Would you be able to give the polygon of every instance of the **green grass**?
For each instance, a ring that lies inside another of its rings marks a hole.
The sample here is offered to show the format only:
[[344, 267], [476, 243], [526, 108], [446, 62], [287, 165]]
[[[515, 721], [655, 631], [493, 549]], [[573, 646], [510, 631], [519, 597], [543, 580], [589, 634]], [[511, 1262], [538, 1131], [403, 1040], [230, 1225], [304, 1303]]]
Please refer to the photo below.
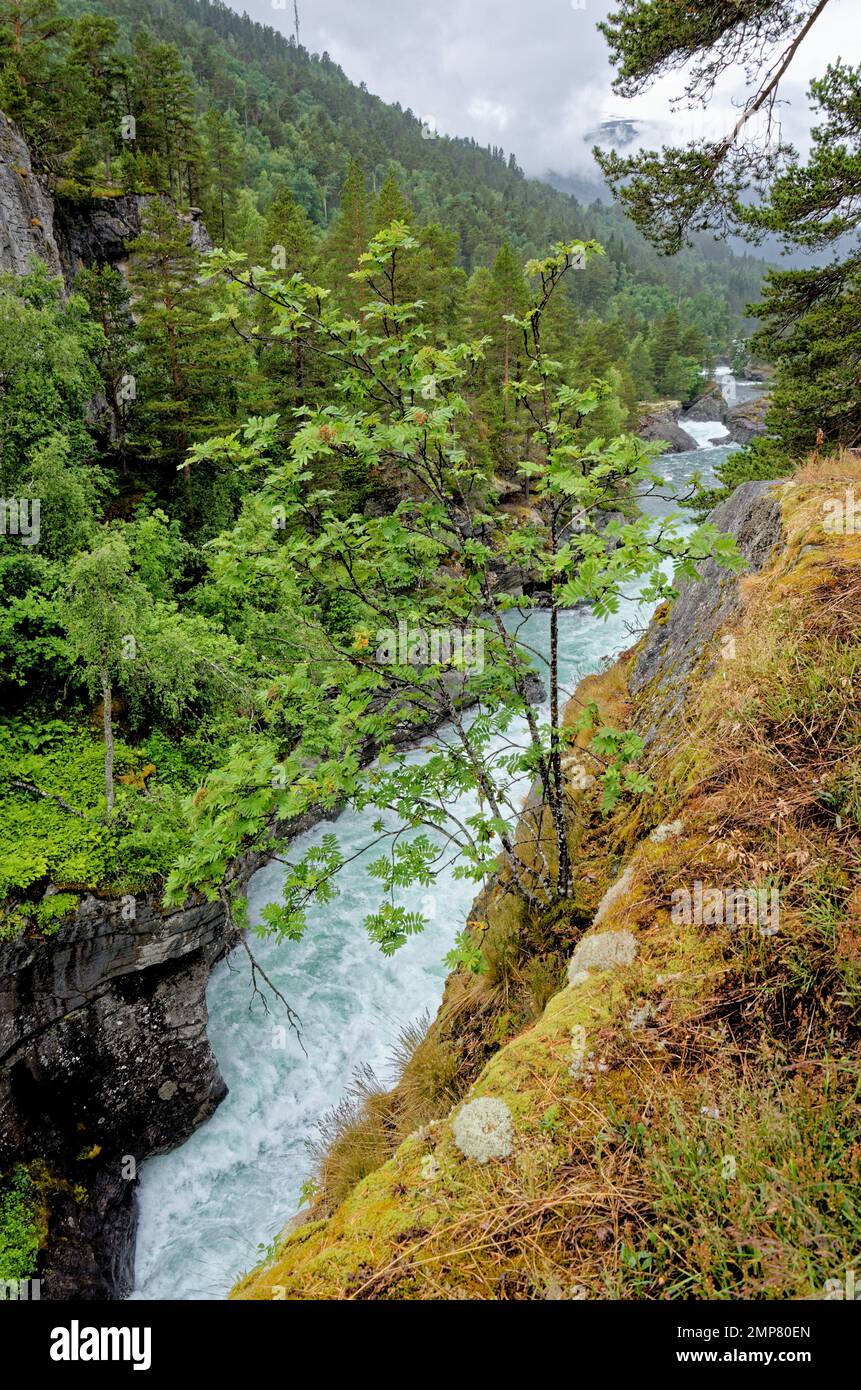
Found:
[[861, 1017], [861, 954], [858, 947], [858, 911], [853, 894], [837, 872], [822, 870], [805, 888], [802, 912], [803, 929], [793, 939], [787, 962], [789, 983], [800, 995], [833, 994], [854, 1021]]
[[[809, 1077], [775, 1078], [773, 1085], [750, 1084], [717, 1099], [718, 1116], [704, 1115], [698, 1105], [670, 1103], [647, 1130], [626, 1133], [626, 1143], [640, 1153], [652, 1205], [636, 1239], [628, 1238], [620, 1251], [618, 1296], [641, 1299], [662, 1298], [735, 1299], [822, 1297], [827, 1280], [841, 1279], [846, 1268], [858, 1268], [861, 1255], [861, 1150], [858, 1145], [859, 1081], [850, 1068], [827, 1063]], [[714, 1103], [704, 1090], [695, 1100]]]

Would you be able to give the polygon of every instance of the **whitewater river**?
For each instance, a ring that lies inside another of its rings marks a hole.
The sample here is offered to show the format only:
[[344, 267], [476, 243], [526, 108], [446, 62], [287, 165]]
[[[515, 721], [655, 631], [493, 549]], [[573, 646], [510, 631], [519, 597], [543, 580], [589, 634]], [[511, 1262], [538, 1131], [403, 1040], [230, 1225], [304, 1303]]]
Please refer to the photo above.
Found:
[[[363, 916], [379, 903], [379, 890], [364, 872], [364, 863], [381, 853], [378, 848], [345, 868], [338, 899], [313, 913], [302, 943], [254, 941], [255, 955], [301, 1018], [305, 1054], [289, 1030], [277, 1000], [268, 1018], [259, 1007], [249, 1011], [251, 993], [247, 958], [240, 952], [215, 968], [208, 988], [209, 1036], [230, 1093], [213, 1117], [178, 1150], [146, 1162], [141, 1173], [135, 1299], [222, 1299], [240, 1273], [257, 1263], [259, 1246], [268, 1244], [301, 1204], [301, 1190], [313, 1167], [305, 1144], [315, 1135], [317, 1120], [341, 1100], [358, 1065], [370, 1064], [384, 1082], [390, 1080], [392, 1048], [402, 1028], [439, 1005], [446, 973], [444, 958], [464, 924], [477, 886], [442, 876], [433, 889], [408, 892], [401, 899], [431, 918], [428, 928], [388, 960], [367, 940]], [[560, 676], [567, 689], [629, 645], [650, 616], [632, 598], [606, 623], [582, 611], [566, 613], [560, 621]], [[697, 469], [706, 477], [730, 450], [708, 444], [727, 432], [717, 421], [685, 426], [701, 445], [698, 451], [661, 458], [656, 470], [666, 477], [666, 499], [672, 499]], [[315, 828], [293, 844], [297, 853], [335, 829], [346, 857], [371, 841], [374, 815], [345, 813], [334, 823]], [[272, 863], [251, 879], [249, 901], [253, 921], [277, 893], [282, 867]], [[547, 615], [536, 612], [521, 633], [539, 651], [547, 649]], [[669, 503], [656, 498], [645, 504], [654, 513], [670, 511]], [[755, 393], [740, 386], [739, 400]]]

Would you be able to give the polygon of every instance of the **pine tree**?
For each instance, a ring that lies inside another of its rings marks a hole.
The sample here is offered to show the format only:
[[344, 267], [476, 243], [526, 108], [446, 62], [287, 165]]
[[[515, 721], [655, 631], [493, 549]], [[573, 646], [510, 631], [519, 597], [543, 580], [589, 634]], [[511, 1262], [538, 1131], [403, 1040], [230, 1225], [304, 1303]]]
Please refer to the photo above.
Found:
[[[188, 227], [167, 198], [150, 198], [143, 216], [141, 233], [130, 245], [130, 283], [142, 358], [137, 383], [136, 444], [149, 455], [160, 459], [170, 475], [177, 468], [190, 444], [232, 423], [239, 405], [238, 386], [249, 374], [248, 352], [236, 337], [228, 335], [211, 321], [221, 283], [202, 276], [199, 255], [190, 244]], [[192, 497], [190, 475], [185, 466], [186, 505], [196, 518], [200, 510]]]
[[204, 202], [208, 220], [223, 247], [231, 245], [229, 230], [232, 220], [230, 215], [239, 185], [242, 169], [242, 158], [239, 133], [232, 118], [210, 107], [203, 119], [203, 130], [205, 157], [208, 176], [206, 194]]
[[856, 236], [861, 223], [858, 192], [861, 163], [861, 71], [836, 63], [811, 88], [811, 94], [824, 119], [814, 128], [812, 150], [806, 166], [790, 166], [772, 185], [768, 200], [748, 214], [755, 231], [778, 234], [786, 247], [799, 246], [829, 256], [823, 265], [797, 270], [773, 270], [766, 276], [763, 301], [751, 308], [763, 325], [751, 346], [777, 365], [777, 377], [767, 424], [784, 451], [796, 456], [814, 447], [819, 429], [832, 446], [857, 446], [861, 441], [861, 268]]
[[368, 208], [365, 175], [356, 161], [351, 159], [341, 194], [339, 210], [326, 240], [325, 255], [327, 280], [331, 288], [337, 288], [342, 302], [351, 313], [358, 314], [363, 298], [363, 290], [348, 276], [357, 269], [369, 237], [371, 219]]
[[507, 321], [508, 316], [522, 316], [528, 302], [528, 289], [519, 260], [506, 241], [501, 248], [494, 262], [491, 273], [495, 323], [491, 331], [503, 394], [503, 419], [507, 420], [510, 407], [509, 390], [511, 379], [520, 377], [521, 367], [522, 332]]
[[168, 43], [157, 43], [144, 31], [135, 36], [130, 71], [128, 98], [136, 124], [136, 147], [146, 154], [156, 153], [163, 162], [167, 180], [167, 192], [177, 201], [195, 202], [203, 153], [195, 115], [193, 82], [176, 47]]
[[110, 179], [112, 156], [119, 145], [123, 107], [123, 89], [126, 78], [125, 63], [117, 52], [119, 26], [112, 17], [84, 13], [76, 22], [72, 31], [67, 69], [79, 86], [83, 121], [94, 145], [96, 156], [104, 162], [106, 175]]
[[71, 100], [62, 100], [67, 93], [56, 49], [57, 41], [67, 34], [70, 22], [62, 16], [57, 0], [0, 0], [0, 108], [22, 128], [37, 160], [66, 150], [80, 128], [81, 111]]
[[522, 330], [505, 320], [507, 316], [523, 317], [530, 301], [529, 287], [519, 260], [506, 242], [498, 252], [491, 269], [481, 268], [474, 273], [469, 283], [464, 309], [469, 336], [489, 338], [480, 370], [479, 389], [479, 408], [484, 426], [489, 433], [490, 450], [496, 469], [507, 473], [517, 457], [523, 433], [517, 405], [511, 396], [510, 383], [521, 378], [525, 363], [525, 349]]
[[342, 165], [342, 148], [338, 129], [325, 109], [316, 111], [313, 118], [301, 126], [302, 135], [309, 149], [321, 207], [323, 224], [327, 226], [329, 222], [329, 203], [333, 190], [333, 184]]

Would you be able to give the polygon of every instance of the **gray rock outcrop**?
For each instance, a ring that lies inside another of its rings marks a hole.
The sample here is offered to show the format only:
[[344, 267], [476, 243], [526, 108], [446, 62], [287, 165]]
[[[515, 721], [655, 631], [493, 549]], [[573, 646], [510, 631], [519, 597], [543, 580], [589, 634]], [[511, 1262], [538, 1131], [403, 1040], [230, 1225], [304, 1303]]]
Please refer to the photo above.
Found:
[[15, 1162], [39, 1161], [44, 1168], [50, 1239], [39, 1269], [42, 1299], [124, 1297], [132, 1286], [135, 1219], [134, 1191], [141, 1161], [182, 1143], [215, 1109], [227, 1091], [207, 1038], [206, 988], [211, 968], [237, 942], [220, 902], [202, 903], [164, 915], [147, 898], [107, 900], [86, 896], [74, 920], [48, 940], [19, 939], [0, 945], [0, 1170]]
[[[691, 676], [709, 649], [713, 660], [721, 660], [713, 641], [720, 628], [730, 621], [739, 608], [738, 576], [707, 559], [699, 565], [700, 580], [681, 581], [678, 598], [664, 617], [652, 622], [629, 677], [630, 690], [638, 696], [648, 685], [653, 722], [647, 737], [652, 739], [658, 722], [672, 719], [681, 708]], [[707, 519], [721, 531], [733, 535], [750, 573], [761, 570], [781, 535], [780, 483], [753, 481], [740, 485], [729, 499], [714, 509]]]
[[685, 409], [680, 418], [683, 427], [686, 421], [702, 422], [707, 421], [718, 421], [724, 424], [729, 408], [719, 385], [712, 383], [707, 391]]
[[29, 149], [18, 129], [0, 111], [0, 270], [20, 275], [26, 274], [34, 257], [45, 261], [54, 276], [62, 273], [61, 259], [54, 231], [54, 205], [41, 180], [33, 171]]
[[767, 432], [765, 417], [770, 403], [768, 397], [762, 397], [749, 401], [740, 403], [729, 410], [725, 418], [725, 423], [731, 439], [735, 442], [744, 445], [749, 443], [755, 438]]
[[[97, 264], [107, 264], [127, 274], [128, 255], [126, 246], [141, 233], [143, 213], [151, 196], [136, 194], [127, 194], [109, 197], [91, 198], [82, 202], [57, 199], [54, 221], [55, 232], [65, 283], [70, 286], [79, 270]], [[188, 243], [202, 253], [212, 249], [213, 244], [205, 225], [200, 209], [192, 208], [181, 215], [189, 230]]]
[[568, 971], [569, 985], [579, 984], [588, 970], [608, 970], [632, 964], [637, 957], [638, 949], [636, 938], [628, 930], [614, 930], [588, 935], [579, 942], [569, 962]]
[[[33, 170], [29, 149], [19, 129], [0, 111], [0, 270], [25, 275], [33, 258], [44, 260], [53, 275], [62, 276], [68, 292], [78, 271], [96, 264], [106, 264], [126, 271], [128, 242], [140, 234], [142, 213], [151, 195], [131, 194], [96, 197], [52, 196], [43, 178]], [[200, 209], [192, 208], [181, 215], [188, 226], [189, 243], [201, 253], [213, 249]]]
[[637, 432], [641, 438], [647, 441], [665, 441], [669, 446], [668, 453], [680, 453], [696, 450], [698, 446], [694, 438], [685, 431], [679, 423], [680, 406], [677, 402], [651, 408], [644, 408], [639, 419]]

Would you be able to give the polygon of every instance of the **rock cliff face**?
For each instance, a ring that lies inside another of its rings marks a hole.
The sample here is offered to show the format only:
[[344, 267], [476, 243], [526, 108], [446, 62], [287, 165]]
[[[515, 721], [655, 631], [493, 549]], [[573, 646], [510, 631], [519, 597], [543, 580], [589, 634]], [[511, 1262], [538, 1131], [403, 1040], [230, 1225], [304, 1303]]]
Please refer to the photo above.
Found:
[[[120, 196], [93, 198], [81, 203], [60, 199], [55, 204], [54, 228], [62, 270], [67, 286], [71, 284], [77, 271], [97, 263], [104, 263], [127, 273], [127, 244], [140, 234], [142, 213], [149, 199], [146, 195], [129, 194]], [[182, 216], [188, 227], [190, 244], [202, 253], [211, 250], [213, 244], [204, 223], [200, 209], [192, 208]]]
[[[738, 578], [709, 559], [700, 565], [701, 580], [685, 584], [665, 620], [652, 624], [641, 646], [629, 678], [630, 691], [637, 696], [647, 685], [652, 684], [652, 709], [668, 731], [688, 694], [689, 681], [695, 670], [700, 671], [704, 652], [710, 652], [713, 664], [721, 659], [720, 649], [713, 643], [718, 630], [734, 617], [741, 601]], [[738, 487], [728, 499], [711, 513], [709, 522], [735, 538], [740, 552], [746, 561], [747, 573], [758, 573], [781, 535], [780, 485], [770, 482], [749, 482]], [[659, 730], [655, 722], [645, 733], [651, 740]]]
[[205, 903], [163, 916], [148, 899], [105, 900], [85, 897], [74, 922], [47, 941], [14, 941], [0, 946], [0, 1170], [12, 1162], [39, 1161], [48, 1217], [48, 1240], [40, 1263], [41, 1298], [118, 1298], [130, 1292], [133, 1270], [136, 1177], [142, 1160], [182, 1143], [213, 1111], [227, 1091], [207, 1039], [206, 985], [213, 965], [236, 943], [220, 903]]
[[0, 111], [0, 269], [21, 275], [27, 272], [31, 256], [43, 259], [56, 276], [62, 273], [59, 250], [54, 234], [54, 206], [39, 177], [33, 173], [29, 150], [18, 129]]
[[[67, 290], [71, 288], [76, 273], [82, 268], [102, 262], [124, 271], [127, 263], [127, 243], [140, 233], [142, 212], [149, 197], [135, 194], [77, 199], [52, 197], [40, 175], [33, 172], [29, 149], [17, 128], [0, 111], [0, 269], [21, 275], [27, 272], [32, 256], [44, 260], [54, 275], [62, 276]], [[200, 209], [193, 208], [183, 215], [189, 230], [189, 243], [202, 252], [213, 248]]]

